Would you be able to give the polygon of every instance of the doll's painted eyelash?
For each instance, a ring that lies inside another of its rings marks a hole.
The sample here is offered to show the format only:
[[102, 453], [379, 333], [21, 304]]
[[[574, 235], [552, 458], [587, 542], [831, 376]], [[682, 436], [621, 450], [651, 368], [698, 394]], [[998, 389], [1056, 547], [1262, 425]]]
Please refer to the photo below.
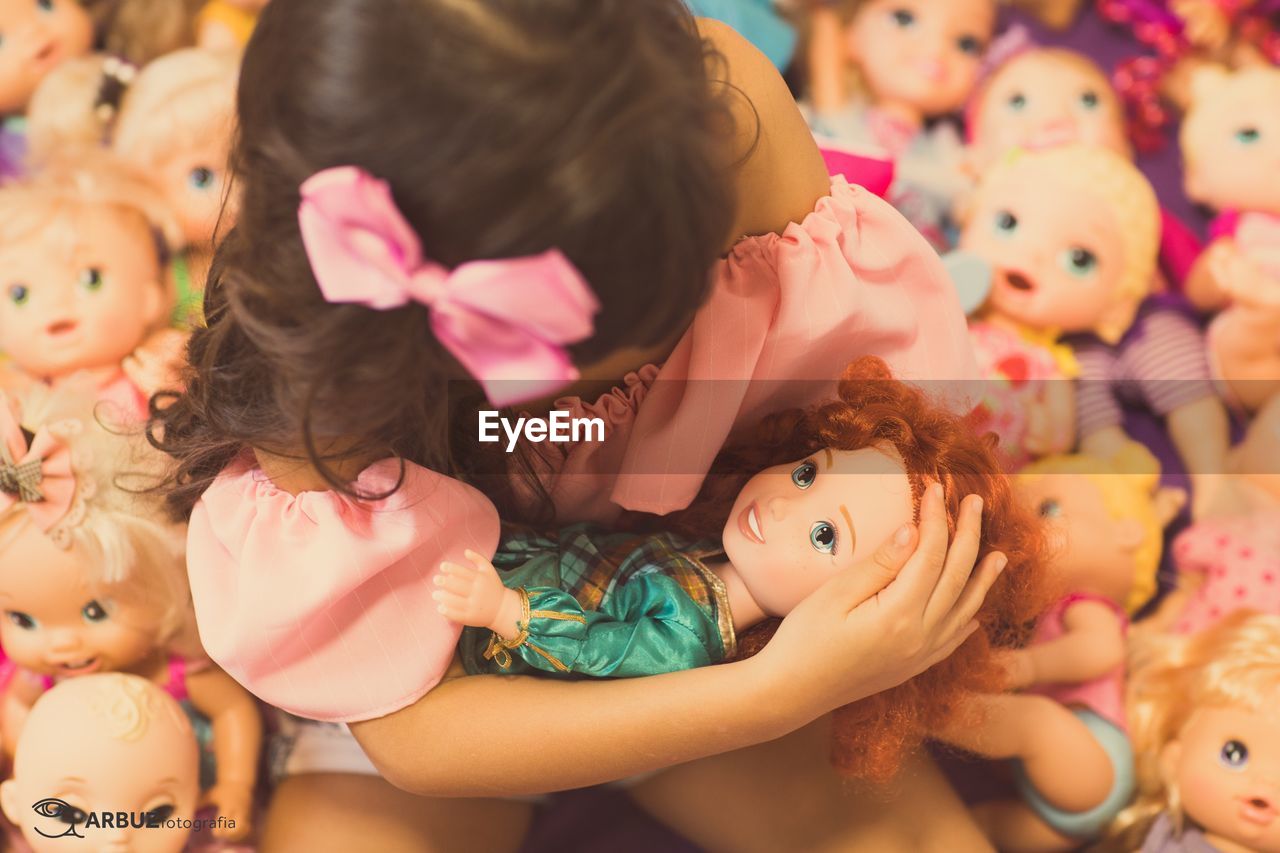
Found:
[[838, 532], [834, 525], [825, 521], [820, 521], [813, 524], [810, 531], [810, 543], [817, 551], [833, 555], [836, 553], [838, 542]]
[[791, 476], [794, 484], [801, 490], [808, 489], [816, 479], [817, 471], [817, 465], [811, 460], [806, 460], [794, 469]]

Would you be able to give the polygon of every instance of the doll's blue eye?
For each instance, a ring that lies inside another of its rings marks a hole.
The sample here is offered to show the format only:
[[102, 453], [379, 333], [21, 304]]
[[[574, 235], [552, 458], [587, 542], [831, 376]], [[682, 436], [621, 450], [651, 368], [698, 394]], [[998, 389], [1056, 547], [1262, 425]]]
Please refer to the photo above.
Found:
[[1094, 110], [1099, 106], [1100, 102], [1099, 94], [1091, 90], [1083, 93], [1080, 97], [1080, 104], [1089, 110]]
[[109, 616], [108, 611], [96, 600], [91, 601], [82, 608], [82, 615], [86, 622], [95, 623], [105, 621]]
[[1261, 134], [1258, 128], [1254, 127], [1247, 127], [1236, 131], [1235, 136], [1236, 140], [1241, 143], [1247, 145], [1251, 145], [1256, 143], [1261, 139]]
[[916, 18], [914, 13], [909, 10], [903, 9], [899, 9], [892, 12], [892, 17], [896, 25], [901, 28], [908, 28], [914, 25]]
[[1003, 234], [1012, 234], [1018, 229], [1019, 221], [1016, 215], [1009, 211], [1000, 211], [996, 213], [994, 224], [997, 232]]
[[791, 476], [794, 484], [802, 490], [808, 489], [816, 479], [817, 467], [812, 461], [806, 460], [794, 469]]
[[1088, 249], [1080, 247], [1073, 247], [1063, 254], [1062, 261], [1066, 270], [1073, 275], [1081, 277], [1089, 276], [1097, 269], [1099, 262], [1095, 253]]
[[188, 179], [190, 186], [195, 189], [201, 190], [205, 190], [211, 187], [214, 183], [215, 175], [214, 171], [206, 167], [197, 167], [190, 172]]
[[1051, 499], [1046, 499], [1039, 504], [1038, 509], [1038, 514], [1043, 518], [1059, 518], [1062, 514], [1062, 508], [1058, 501]]
[[1024, 110], [1027, 104], [1027, 97], [1022, 93], [1015, 93], [1007, 99], [1007, 106], [1013, 111], [1018, 112]]
[[20, 629], [27, 630], [34, 630], [37, 626], [36, 620], [27, 614], [19, 611], [6, 611], [6, 615], [10, 622]]
[[972, 56], [977, 56], [981, 55], [983, 48], [982, 42], [976, 36], [963, 36], [957, 40], [957, 47], [962, 53]]
[[815, 550], [828, 554], [834, 554], [836, 551], [838, 534], [835, 527], [828, 522], [822, 521], [813, 523], [810, 533], [810, 541]]
[[91, 267], [84, 270], [79, 274], [78, 281], [79, 285], [87, 292], [95, 292], [102, 289], [104, 283], [104, 279], [100, 269]]
[[10, 299], [15, 305], [20, 306], [27, 304], [30, 298], [30, 293], [29, 288], [24, 285], [16, 284], [8, 287], [8, 295]]
[[1223, 765], [1233, 770], [1241, 770], [1247, 765], [1249, 753], [1247, 746], [1243, 743], [1234, 739], [1226, 742], [1223, 746], [1220, 753], [1220, 760]]

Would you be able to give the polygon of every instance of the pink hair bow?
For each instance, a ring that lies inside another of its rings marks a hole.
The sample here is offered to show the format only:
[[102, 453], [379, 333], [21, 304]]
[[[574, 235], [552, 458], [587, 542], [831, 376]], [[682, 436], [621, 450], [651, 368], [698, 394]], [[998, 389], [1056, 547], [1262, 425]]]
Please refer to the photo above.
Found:
[[43, 428], [29, 440], [21, 427], [17, 413], [8, 399], [0, 395], [0, 438], [3, 442], [3, 456], [0, 460], [0, 513], [21, 502], [35, 524], [46, 534], [70, 512], [76, 489], [70, 449], [63, 441]]
[[416, 302], [430, 307], [432, 329], [439, 342], [480, 382], [493, 405], [504, 406], [554, 393], [579, 377], [564, 346], [590, 338], [599, 304], [583, 277], [562, 253], [554, 249], [535, 256], [468, 262], [451, 271], [424, 257], [418, 237], [397, 207], [387, 184], [356, 167], [338, 167], [317, 173], [302, 185], [299, 223], [309, 261], [324, 298], [331, 303], [358, 303], [382, 311]]

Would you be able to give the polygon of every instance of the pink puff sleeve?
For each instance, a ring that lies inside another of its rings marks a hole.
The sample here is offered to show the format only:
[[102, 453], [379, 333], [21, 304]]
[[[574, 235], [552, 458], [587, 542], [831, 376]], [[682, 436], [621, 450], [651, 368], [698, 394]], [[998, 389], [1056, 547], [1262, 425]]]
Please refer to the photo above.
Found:
[[[384, 716], [414, 702], [438, 683], [451, 661], [461, 628], [439, 614], [431, 595], [441, 560], [461, 561], [465, 548], [492, 556], [500, 533], [496, 510], [483, 495], [462, 483], [407, 462], [401, 487], [385, 499], [361, 502], [331, 491], [291, 495], [276, 488], [260, 471], [243, 461], [229, 467], [204, 494], [192, 513], [188, 542], [188, 567], [200, 636], [210, 658], [259, 698], [298, 716], [329, 722], [352, 722]], [[400, 463], [385, 459], [366, 468], [354, 485], [361, 495], [390, 492], [399, 478]]]
[[714, 458], [735, 430], [754, 425], [761, 417], [788, 407], [807, 405], [833, 393], [836, 381], [848, 363], [863, 355], [883, 357], [898, 379], [932, 382], [931, 389], [948, 395], [958, 409], [971, 408], [966, 381], [979, 376], [959, 298], [936, 253], [919, 233], [887, 202], [838, 176], [832, 179], [831, 191], [801, 223], [792, 223], [783, 233], [743, 239], [717, 268], [711, 296], [660, 372], [637, 413], [633, 428], [614, 433], [627, 439], [611, 500], [625, 509], [664, 514], [686, 507], [693, 500]]

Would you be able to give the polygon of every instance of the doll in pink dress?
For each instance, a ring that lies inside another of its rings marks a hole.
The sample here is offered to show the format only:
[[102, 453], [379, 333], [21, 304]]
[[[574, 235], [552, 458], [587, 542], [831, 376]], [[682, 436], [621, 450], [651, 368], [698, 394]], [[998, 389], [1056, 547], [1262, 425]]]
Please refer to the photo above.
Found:
[[1272, 107], [1280, 98], [1280, 68], [1260, 67], [1229, 73], [1207, 68], [1195, 77], [1194, 98], [1182, 128], [1181, 140], [1186, 166], [1185, 176], [1187, 195], [1222, 212], [1213, 229], [1213, 241], [1197, 262], [1189, 283], [1189, 294], [1202, 310], [1222, 310], [1209, 329], [1209, 345], [1215, 371], [1241, 405], [1252, 410], [1261, 406], [1280, 388], [1280, 191], [1274, 180], [1263, 179], [1280, 169], [1280, 119]]
[[78, 374], [89, 375], [101, 398], [129, 419], [140, 421], [146, 417], [148, 394], [175, 381], [168, 366], [172, 348], [149, 349], [144, 345], [167, 324], [169, 299], [164, 286], [161, 259], [172, 224], [168, 208], [145, 180], [111, 158], [80, 152], [71, 160], [54, 163], [23, 182], [0, 189], [0, 266], [3, 270], [3, 292], [0, 296], [0, 348], [7, 356], [5, 384], [13, 388], [35, 383], [57, 385]]

